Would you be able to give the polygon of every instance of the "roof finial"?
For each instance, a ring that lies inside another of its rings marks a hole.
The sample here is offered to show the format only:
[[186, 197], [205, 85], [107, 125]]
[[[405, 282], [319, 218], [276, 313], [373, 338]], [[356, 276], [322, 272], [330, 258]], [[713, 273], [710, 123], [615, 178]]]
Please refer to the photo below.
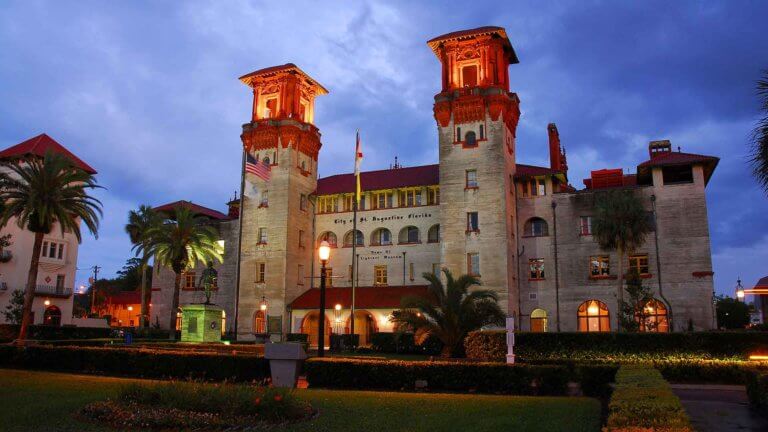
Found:
[[398, 157], [396, 155], [395, 158], [394, 164], [392, 164], [390, 165], [390, 169], [398, 169], [402, 167], [399, 163], [398, 161]]

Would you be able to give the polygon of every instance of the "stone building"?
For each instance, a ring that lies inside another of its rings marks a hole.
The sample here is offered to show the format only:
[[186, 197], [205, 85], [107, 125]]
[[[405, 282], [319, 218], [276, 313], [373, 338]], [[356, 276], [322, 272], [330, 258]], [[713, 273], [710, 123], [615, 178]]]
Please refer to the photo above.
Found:
[[[516, 163], [516, 131], [521, 101], [510, 89], [507, 68], [519, 62], [503, 27], [485, 27], [442, 35], [427, 43], [442, 64], [441, 91], [435, 96], [434, 113], [439, 134], [438, 164], [364, 172], [361, 176], [363, 199], [357, 215], [357, 234], [353, 230], [354, 174], [344, 174], [316, 179], [321, 134], [313, 122], [314, 98], [328, 91], [293, 64], [263, 69], [240, 78], [254, 92], [252, 116], [240, 135], [249, 159], [269, 167], [268, 179], [247, 172], [243, 198], [230, 202], [229, 216], [203, 208], [220, 227], [227, 251], [216, 298], [228, 316], [236, 316], [238, 338], [247, 339], [263, 334], [307, 333], [316, 344], [319, 301], [316, 246], [325, 239], [333, 247], [328, 267], [326, 332], [349, 333], [354, 282], [355, 328], [364, 344], [373, 331], [393, 331], [389, 317], [404, 295], [427, 295], [422, 273], [448, 268], [455, 274], [474, 274], [498, 294], [502, 308], [517, 319], [524, 331], [609, 331], [617, 328], [618, 254], [601, 250], [591, 235], [591, 219], [597, 194], [612, 189], [627, 189], [640, 198], [655, 229], [642, 247], [626, 256], [623, 269], [635, 268], [657, 299], [645, 306], [656, 331], [713, 328], [713, 282], [705, 190], [719, 159], [714, 157], [674, 151], [669, 140], [649, 143], [649, 158], [628, 175], [620, 169], [595, 170], [579, 191], [569, 183], [567, 159], [555, 124], [547, 126], [550, 164], [544, 167]], [[165, 293], [170, 279], [161, 273], [152, 288]], [[182, 304], [195, 300], [194, 283], [182, 296]], [[357, 246], [353, 267], [353, 241]]]

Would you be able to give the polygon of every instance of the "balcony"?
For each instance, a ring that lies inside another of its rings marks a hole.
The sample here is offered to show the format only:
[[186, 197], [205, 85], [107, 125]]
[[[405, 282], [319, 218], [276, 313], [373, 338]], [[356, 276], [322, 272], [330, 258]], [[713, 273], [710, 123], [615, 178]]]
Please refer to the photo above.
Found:
[[35, 290], [35, 296], [45, 296], [54, 297], [67, 298], [71, 296], [73, 292], [73, 288], [54, 285], [36, 285]]

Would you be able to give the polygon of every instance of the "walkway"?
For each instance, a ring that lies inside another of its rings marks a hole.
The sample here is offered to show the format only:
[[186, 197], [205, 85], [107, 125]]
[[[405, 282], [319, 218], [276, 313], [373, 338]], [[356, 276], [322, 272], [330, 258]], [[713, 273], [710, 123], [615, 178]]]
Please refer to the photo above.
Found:
[[700, 385], [672, 384], [673, 391], [679, 397], [691, 420], [695, 430], [699, 432], [768, 431], [768, 421], [757, 414], [750, 409], [744, 386], [720, 385]]

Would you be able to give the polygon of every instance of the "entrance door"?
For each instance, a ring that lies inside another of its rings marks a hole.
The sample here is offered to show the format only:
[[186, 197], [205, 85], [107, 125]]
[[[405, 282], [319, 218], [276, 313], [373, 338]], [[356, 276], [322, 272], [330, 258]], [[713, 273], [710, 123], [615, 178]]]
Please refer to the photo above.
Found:
[[355, 313], [355, 334], [359, 335], [359, 346], [370, 346], [372, 333], [376, 332], [374, 317], [368, 311], [362, 310], [357, 310]]

